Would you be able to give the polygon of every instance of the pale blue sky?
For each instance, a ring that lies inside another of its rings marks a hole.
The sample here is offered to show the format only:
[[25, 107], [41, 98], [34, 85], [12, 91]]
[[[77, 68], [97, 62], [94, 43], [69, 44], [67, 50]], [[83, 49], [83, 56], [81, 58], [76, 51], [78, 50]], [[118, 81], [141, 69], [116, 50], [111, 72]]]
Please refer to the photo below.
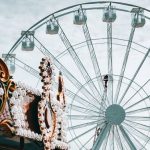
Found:
[[[0, 36], [1, 34], [0, 43], [0, 55], [3, 51], [3, 53], [7, 52], [18, 38], [20, 35], [21, 30], [25, 30], [29, 28], [32, 25], [45, 16], [55, 11], [71, 5], [84, 2], [94, 1], [96, 0], [0, 0]], [[133, 4], [148, 8], [150, 8], [150, 1], [148, 0], [123, 0], [120, 2], [124, 2]]]

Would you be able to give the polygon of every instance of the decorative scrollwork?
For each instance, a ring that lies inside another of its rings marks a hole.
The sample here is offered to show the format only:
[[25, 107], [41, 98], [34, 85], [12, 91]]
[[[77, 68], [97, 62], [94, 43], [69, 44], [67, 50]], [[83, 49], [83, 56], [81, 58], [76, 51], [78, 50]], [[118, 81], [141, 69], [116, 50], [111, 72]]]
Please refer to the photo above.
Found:
[[53, 69], [52, 64], [49, 58], [43, 58], [41, 62], [40, 63], [39, 70], [40, 68], [40, 74], [42, 78], [43, 86], [42, 85], [43, 93], [42, 91], [41, 101], [39, 102], [38, 111], [39, 112], [38, 115], [39, 119], [40, 129], [42, 133], [44, 145], [45, 145], [45, 149], [50, 149], [51, 145], [50, 144], [51, 138], [53, 137], [56, 126], [56, 112], [54, 112], [51, 106], [52, 94], [50, 94], [50, 90], [52, 90], [52, 85], [54, 73], [53, 75]]
[[1, 112], [0, 121], [0, 126], [5, 127], [6, 131], [10, 130], [12, 134], [13, 133], [20, 136], [32, 139], [39, 141], [43, 141], [45, 150], [52, 150], [56, 149], [63, 150], [67, 150], [68, 148], [66, 136], [66, 131], [65, 112], [66, 102], [64, 92], [64, 85], [63, 78], [61, 72], [59, 73], [58, 82], [58, 87], [57, 96], [54, 96], [54, 91], [53, 85], [57, 83], [55, 83], [55, 79], [54, 66], [49, 58], [43, 58], [39, 65], [41, 80], [43, 83], [42, 90], [42, 94], [41, 92], [26, 85], [20, 82], [14, 83], [9, 75], [8, 69], [4, 62], [0, 66], [2, 66], [0, 72], [1, 72], [0, 81], [0, 114]]
[[8, 69], [6, 65], [2, 59], [0, 59], [0, 81], [5, 82], [8, 80], [10, 76], [9, 73]]
[[4, 60], [0, 59], [0, 116], [1, 114], [0, 122], [0, 126], [4, 128], [12, 133], [14, 133], [14, 129], [12, 120], [10, 115], [8, 106], [7, 101], [10, 97], [12, 93], [16, 88], [16, 87], [15, 83], [11, 80], [11, 75], [10, 77], [8, 69], [6, 65], [3, 61]]

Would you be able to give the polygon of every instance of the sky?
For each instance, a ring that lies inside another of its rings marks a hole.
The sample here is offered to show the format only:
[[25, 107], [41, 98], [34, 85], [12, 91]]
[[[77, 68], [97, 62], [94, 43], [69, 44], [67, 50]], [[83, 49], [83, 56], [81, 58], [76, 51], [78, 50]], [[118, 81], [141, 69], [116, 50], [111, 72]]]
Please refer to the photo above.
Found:
[[[27, 29], [36, 22], [44, 17], [49, 14], [65, 7], [80, 3], [86, 2], [90, 2], [89, 1], [89, 0], [42, 0], [43, 1], [37, 0], [0, 0], [0, 31], [1, 35], [0, 42], [0, 54], [9, 51], [9, 50], [15, 42], [20, 36], [20, 32]], [[150, 8], [150, 1], [148, 0], [125, 0], [120, 2], [135, 4], [146, 8]], [[95, 0], [90, 0], [90, 1], [94, 1]]]

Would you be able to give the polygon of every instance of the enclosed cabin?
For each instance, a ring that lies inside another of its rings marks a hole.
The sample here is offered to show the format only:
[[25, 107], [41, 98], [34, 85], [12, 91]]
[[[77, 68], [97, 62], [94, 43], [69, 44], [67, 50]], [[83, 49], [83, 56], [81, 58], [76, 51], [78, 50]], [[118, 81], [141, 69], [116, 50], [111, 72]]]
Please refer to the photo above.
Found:
[[47, 22], [46, 29], [46, 34], [57, 34], [59, 30], [59, 27], [56, 20], [51, 19]]
[[105, 22], [110, 23], [115, 21], [116, 19], [116, 11], [114, 7], [110, 5], [109, 6], [104, 8], [103, 13], [103, 22]]
[[144, 10], [140, 8], [133, 8], [131, 11], [132, 22], [131, 23], [132, 27], [136, 28], [143, 27], [145, 25], [145, 21]]
[[6, 59], [5, 58], [7, 57], [6, 63], [9, 71], [11, 73], [9, 74], [14, 74], [15, 72], [15, 64], [16, 54], [2, 54], [2, 58]]
[[85, 24], [87, 20], [86, 11], [80, 8], [74, 12], [74, 18], [73, 23], [77, 25], [81, 25]]
[[33, 51], [34, 47], [34, 31], [23, 31], [22, 30], [21, 35], [24, 36], [24, 37], [22, 41], [22, 50], [25, 51]]

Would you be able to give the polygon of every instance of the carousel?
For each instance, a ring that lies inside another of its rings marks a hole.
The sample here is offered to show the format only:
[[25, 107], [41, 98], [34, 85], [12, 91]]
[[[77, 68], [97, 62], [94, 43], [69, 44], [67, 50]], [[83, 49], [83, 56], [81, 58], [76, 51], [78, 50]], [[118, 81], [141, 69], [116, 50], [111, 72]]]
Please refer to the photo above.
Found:
[[[46, 57], [42, 59], [39, 66], [42, 85], [42, 92], [27, 85], [21, 82], [17, 82], [13, 81], [13, 77], [9, 73], [8, 67], [1, 58], [0, 61], [0, 136], [0, 149], [19, 149], [21, 150], [26, 149], [62, 150], [67, 150], [68, 148], [66, 136], [66, 112], [65, 110], [66, 106], [66, 102], [64, 92], [64, 84], [62, 75], [59, 71], [58, 82], [54, 82], [54, 67], [50, 59]], [[53, 88], [54, 83], [57, 84], [58, 91], [54, 91]]]

